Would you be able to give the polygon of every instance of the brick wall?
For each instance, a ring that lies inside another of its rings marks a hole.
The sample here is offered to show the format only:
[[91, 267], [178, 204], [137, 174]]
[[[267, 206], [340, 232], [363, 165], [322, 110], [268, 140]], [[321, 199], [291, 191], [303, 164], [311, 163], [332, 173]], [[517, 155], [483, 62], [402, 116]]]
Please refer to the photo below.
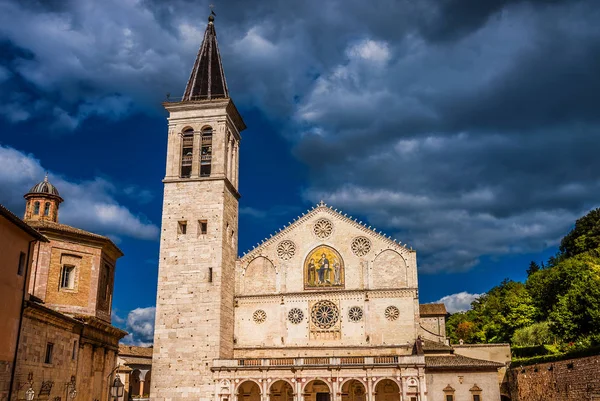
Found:
[[588, 357], [548, 363], [523, 367], [514, 367], [508, 371], [508, 381], [512, 401], [567, 401], [600, 400], [600, 356]]

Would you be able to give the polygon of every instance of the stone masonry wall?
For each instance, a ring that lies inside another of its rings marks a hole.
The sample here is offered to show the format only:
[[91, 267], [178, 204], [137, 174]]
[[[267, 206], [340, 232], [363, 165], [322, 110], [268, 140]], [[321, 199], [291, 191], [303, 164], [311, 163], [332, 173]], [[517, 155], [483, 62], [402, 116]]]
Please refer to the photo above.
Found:
[[[238, 209], [237, 195], [226, 175], [238, 171], [235, 162], [228, 173], [227, 133], [235, 129], [228, 121], [225, 108], [228, 102], [204, 102], [184, 110], [170, 110], [167, 160], [162, 219], [153, 363], [152, 400], [207, 400], [213, 397], [214, 389], [210, 369], [213, 359], [233, 357], [233, 298], [235, 261], [237, 253]], [[196, 133], [191, 178], [179, 178], [181, 151], [181, 131], [192, 127]], [[212, 129], [212, 169], [210, 177], [198, 177], [199, 133], [209, 125]], [[201, 221], [207, 221], [207, 232], [203, 234]]]
[[600, 400], [600, 356], [587, 357], [523, 367], [514, 367], [507, 372], [511, 401], [581, 401], [585, 400], [596, 401]]
[[[297, 353], [324, 354], [327, 347], [346, 347], [344, 355], [368, 355], [371, 347], [402, 346], [413, 343], [417, 334], [416, 328], [419, 317], [417, 290], [416, 253], [356, 223], [326, 206], [319, 206], [239, 260], [236, 271], [236, 295], [235, 324], [236, 358], [256, 354], [256, 350], [268, 347], [272, 356], [284, 356], [290, 347], [298, 347]], [[323, 245], [332, 248], [338, 252], [343, 264], [343, 288], [305, 289], [304, 265], [314, 249]], [[311, 324], [311, 307], [320, 300], [332, 301], [339, 310], [339, 325], [332, 327], [327, 335], [321, 335]], [[331, 223], [331, 233], [323, 238], [317, 236], [313, 229], [316, 223], [325, 220]], [[370, 245], [359, 253], [351, 248], [356, 238], [361, 238]], [[387, 307], [396, 307], [400, 314], [394, 319], [385, 318]], [[293, 310], [300, 311], [302, 317], [296, 322], [290, 321], [288, 314]], [[354, 319], [349, 318], [351, 308], [360, 308], [361, 317]], [[282, 254], [281, 244], [293, 243], [292, 251]], [[265, 313], [264, 322], [254, 321], [254, 313]]]
[[[71, 377], [75, 377], [75, 386], [77, 394], [73, 401], [99, 401], [107, 399], [109, 375], [115, 367], [118, 343], [122, 336], [112, 330], [97, 329], [41, 306], [29, 304], [24, 313], [13, 391], [12, 401], [23, 400], [30, 385], [36, 393], [36, 400], [71, 400], [67, 395], [70, 388]], [[53, 344], [51, 363], [45, 363], [48, 343]]]

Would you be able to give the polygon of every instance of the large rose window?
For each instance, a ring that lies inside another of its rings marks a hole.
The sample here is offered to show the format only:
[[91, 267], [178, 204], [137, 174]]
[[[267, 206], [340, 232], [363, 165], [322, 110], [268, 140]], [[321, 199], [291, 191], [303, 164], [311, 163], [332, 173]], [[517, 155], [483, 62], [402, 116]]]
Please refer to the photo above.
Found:
[[339, 310], [337, 306], [332, 302], [327, 300], [317, 302], [312, 308], [311, 313], [311, 319], [314, 325], [321, 329], [330, 329], [338, 322], [339, 318]]

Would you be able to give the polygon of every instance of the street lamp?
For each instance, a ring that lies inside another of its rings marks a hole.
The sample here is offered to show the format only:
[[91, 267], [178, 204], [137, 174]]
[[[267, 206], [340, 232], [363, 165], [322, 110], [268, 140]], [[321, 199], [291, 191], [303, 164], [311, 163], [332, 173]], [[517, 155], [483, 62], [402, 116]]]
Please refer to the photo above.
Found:
[[116, 398], [118, 399], [124, 396], [124, 385], [121, 381], [119, 375], [116, 375], [116, 376], [110, 390], [112, 398]]
[[25, 392], [25, 396], [27, 401], [33, 401], [33, 400], [35, 396], [35, 392], [32, 387], [28, 387], [30, 388]]

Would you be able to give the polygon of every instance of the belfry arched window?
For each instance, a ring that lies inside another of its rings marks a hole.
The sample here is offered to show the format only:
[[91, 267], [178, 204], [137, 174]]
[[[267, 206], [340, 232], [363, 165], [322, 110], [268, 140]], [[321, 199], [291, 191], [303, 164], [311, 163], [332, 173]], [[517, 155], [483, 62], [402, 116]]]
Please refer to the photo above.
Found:
[[44, 208], [44, 216], [49, 216], [50, 214], [50, 202], [46, 202]]
[[38, 215], [40, 210], [40, 202], [38, 201], [37, 200], [34, 204], [34, 209], [33, 213], [34, 215]]
[[200, 162], [200, 177], [207, 177], [211, 175], [212, 149], [212, 127], [207, 127], [202, 130], [202, 138]]
[[180, 176], [183, 178], [189, 178], [191, 174], [193, 154], [193, 142], [194, 132], [192, 128], [184, 130], [182, 137], [182, 148], [181, 165], [181, 169]]

